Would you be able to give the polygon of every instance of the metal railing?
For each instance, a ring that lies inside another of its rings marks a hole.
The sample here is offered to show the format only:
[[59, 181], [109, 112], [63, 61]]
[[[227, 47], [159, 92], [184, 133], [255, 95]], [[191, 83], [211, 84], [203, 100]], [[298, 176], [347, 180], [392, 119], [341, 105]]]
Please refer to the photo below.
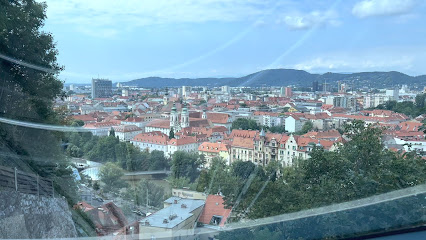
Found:
[[15, 168], [11, 168], [0, 166], [0, 191], [3, 190], [16, 191], [27, 194], [31, 194], [35, 195], [42, 196], [54, 197], [54, 192], [53, 181], [49, 179], [41, 177], [37, 175], [20, 171]]

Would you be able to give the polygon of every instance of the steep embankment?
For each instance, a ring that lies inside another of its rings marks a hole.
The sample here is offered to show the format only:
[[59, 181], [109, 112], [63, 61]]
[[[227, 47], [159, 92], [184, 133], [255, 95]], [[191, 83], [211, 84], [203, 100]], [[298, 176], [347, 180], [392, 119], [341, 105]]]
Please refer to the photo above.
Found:
[[35, 195], [31, 195], [10, 191], [0, 191], [0, 234], [1, 238], [18, 238], [22, 239], [35, 238], [41, 239], [48, 238], [73, 238], [78, 236], [66, 200], [62, 198], [57, 198], [39, 197]]

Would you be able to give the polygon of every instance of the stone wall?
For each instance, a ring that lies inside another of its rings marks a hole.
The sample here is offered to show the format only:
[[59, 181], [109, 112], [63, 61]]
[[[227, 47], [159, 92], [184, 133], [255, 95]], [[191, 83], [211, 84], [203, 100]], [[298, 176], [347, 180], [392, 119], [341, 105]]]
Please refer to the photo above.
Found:
[[38, 238], [70, 238], [77, 237], [77, 233], [65, 198], [57, 198], [39, 197], [35, 195], [24, 194], [12, 191], [0, 191], [0, 234], [1, 238], [11, 239], [21, 238], [19, 239]]

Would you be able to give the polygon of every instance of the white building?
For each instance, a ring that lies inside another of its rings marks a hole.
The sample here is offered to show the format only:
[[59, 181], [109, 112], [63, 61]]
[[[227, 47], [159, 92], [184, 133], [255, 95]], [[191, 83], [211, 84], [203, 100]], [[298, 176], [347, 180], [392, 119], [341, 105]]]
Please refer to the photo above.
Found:
[[285, 119], [285, 130], [288, 132], [297, 132], [301, 130], [303, 125], [306, 121], [306, 119], [296, 116], [290, 116]]
[[114, 132], [115, 132], [115, 136], [119, 138], [120, 141], [129, 141], [134, 138], [137, 134], [139, 134], [143, 132], [143, 129], [140, 128], [134, 125], [121, 125], [119, 126], [113, 126]]
[[108, 136], [109, 134], [109, 132], [113, 126], [117, 126], [119, 124], [112, 122], [98, 122], [94, 123], [88, 123], [83, 126], [83, 128], [88, 129], [93, 135], [98, 136]]
[[146, 133], [141, 133], [135, 136], [131, 141], [132, 144], [139, 147], [142, 151], [146, 149], [150, 152], [154, 150], [163, 151], [165, 156], [170, 157], [177, 151], [194, 152], [198, 151], [198, 144], [196, 141], [195, 137], [185, 137], [178, 139], [170, 139], [166, 134], [159, 132], [150, 132]]

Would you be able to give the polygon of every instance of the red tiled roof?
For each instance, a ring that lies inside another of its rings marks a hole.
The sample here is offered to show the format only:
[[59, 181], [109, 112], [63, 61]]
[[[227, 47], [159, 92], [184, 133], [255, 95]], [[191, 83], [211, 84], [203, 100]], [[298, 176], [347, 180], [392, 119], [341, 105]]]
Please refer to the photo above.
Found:
[[164, 128], [170, 128], [170, 120], [166, 120], [158, 119], [159, 120], [154, 120], [150, 122], [145, 126], [147, 127]]
[[73, 115], [72, 118], [76, 120], [80, 120], [86, 122], [91, 121], [95, 121], [97, 120], [93, 117], [89, 115]]
[[254, 148], [254, 142], [252, 138], [234, 137], [231, 146], [234, 147], [239, 147], [243, 148], [252, 149]]
[[397, 125], [400, 127], [400, 131], [415, 132], [419, 131], [419, 129], [423, 124], [419, 122], [416, 122], [408, 121], [406, 122], [402, 122]]
[[189, 137], [184, 137], [177, 139], [170, 139], [169, 144], [170, 145], [180, 146], [183, 145], [192, 144], [197, 142], [195, 137], [193, 137], [187, 136]]
[[218, 153], [221, 151], [228, 151], [228, 147], [226, 144], [222, 143], [218, 143], [204, 142], [198, 148], [199, 151], [206, 152], [211, 152]]
[[229, 115], [225, 113], [207, 112], [206, 115], [207, 115], [207, 119], [211, 121], [213, 123], [219, 123], [224, 124], [228, 123]]
[[160, 145], [167, 145], [169, 138], [167, 135], [160, 132], [150, 132], [148, 133], [141, 133], [137, 135], [133, 138], [133, 141], [155, 144]]
[[260, 133], [256, 130], [243, 130], [233, 129], [229, 137], [231, 138], [238, 137], [249, 138], [253, 138]]
[[202, 214], [200, 216], [199, 222], [201, 222], [205, 224], [210, 224], [210, 222], [213, 216], [222, 216], [222, 220], [219, 224], [219, 226], [223, 227], [225, 223], [231, 212], [231, 209], [226, 209], [223, 203], [224, 203], [223, 197], [219, 195], [208, 195], [205, 204]]

